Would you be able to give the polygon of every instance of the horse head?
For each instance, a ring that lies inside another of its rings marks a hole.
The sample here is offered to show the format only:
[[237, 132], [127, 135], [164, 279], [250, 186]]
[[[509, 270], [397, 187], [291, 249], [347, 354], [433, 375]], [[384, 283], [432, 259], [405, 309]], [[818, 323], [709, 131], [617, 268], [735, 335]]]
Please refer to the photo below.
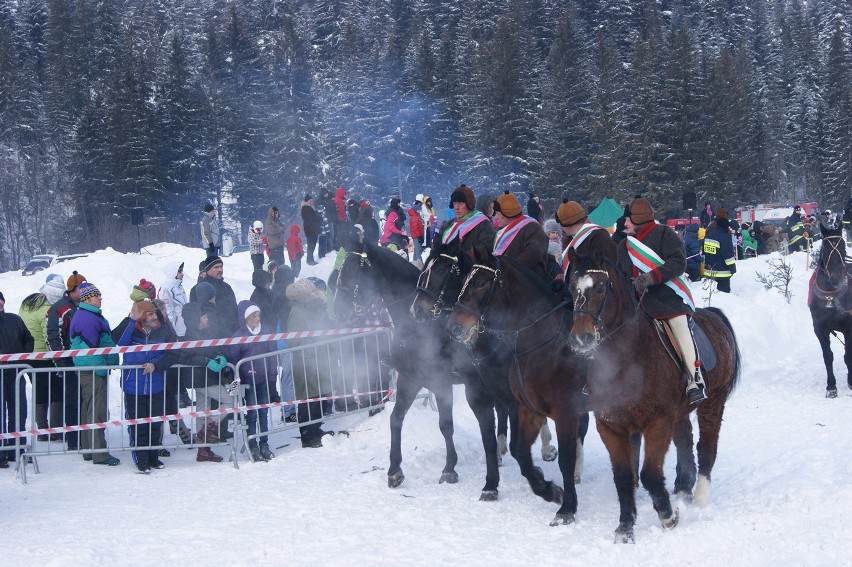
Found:
[[363, 244], [351, 244], [351, 249], [346, 254], [338, 272], [333, 303], [333, 311], [336, 319], [341, 322], [351, 322], [362, 316], [371, 299], [376, 293], [372, 278], [369, 273], [372, 269], [373, 265]]
[[451, 334], [453, 338], [471, 349], [481, 333], [485, 330], [486, 318], [489, 314], [489, 308], [495, 299], [502, 300], [499, 296], [503, 291], [504, 284], [503, 277], [500, 267], [500, 259], [491, 255], [481, 258], [477, 252], [476, 260], [463, 282], [457, 300], [447, 321], [446, 328]]
[[821, 229], [823, 237], [817, 264], [817, 274], [814, 291], [824, 300], [835, 296], [839, 297], [846, 293], [848, 285], [848, 275], [846, 267], [846, 246], [842, 236], [842, 227], [828, 226], [821, 222]]
[[409, 312], [416, 321], [423, 322], [430, 318], [437, 319], [448, 316], [452, 310], [460, 292], [465, 277], [469, 272], [473, 264], [467, 255], [459, 253], [458, 246], [443, 246], [439, 242], [434, 245], [426, 264], [418, 279], [417, 286], [417, 292]]
[[621, 283], [613, 262], [604, 260], [601, 256], [578, 255], [572, 248], [569, 253], [572, 270], [569, 289], [574, 301], [573, 323], [569, 340], [573, 350], [579, 354], [592, 355], [602, 341], [614, 332], [601, 336], [604, 329], [616, 326], [614, 320], [616, 316], [613, 299], [616, 293], [615, 286]]

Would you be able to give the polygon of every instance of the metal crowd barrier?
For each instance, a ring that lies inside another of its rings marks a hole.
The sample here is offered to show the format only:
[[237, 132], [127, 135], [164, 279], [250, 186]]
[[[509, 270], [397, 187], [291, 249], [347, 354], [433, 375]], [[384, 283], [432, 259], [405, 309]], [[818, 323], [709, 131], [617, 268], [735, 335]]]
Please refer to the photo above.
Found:
[[[358, 413], [379, 410], [389, 400], [391, 371], [382, 361], [389, 354], [391, 338], [388, 329], [331, 338], [301, 339], [310, 343], [244, 359], [229, 367], [234, 379], [242, 377], [241, 383], [223, 385], [230, 377], [211, 384], [205, 380], [207, 368], [175, 365], [168, 370], [164, 393], [129, 397], [121, 389], [122, 370], [142, 367], [126, 365], [87, 367], [34, 367], [24, 364], [3, 364], [2, 370], [15, 370], [15, 408], [26, 409], [27, 423], [25, 431], [3, 443], [14, 451], [17, 475], [26, 483], [26, 465], [31, 464], [35, 473], [40, 474], [38, 457], [78, 454], [89, 460], [103, 453], [125, 453], [139, 449], [130, 438], [143, 439], [145, 450], [174, 452], [182, 449], [227, 448], [233, 467], [238, 468], [238, 453], [245, 452], [253, 462], [250, 446], [272, 436]], [[50, 383], [46, 400], [48, 428], [37, 428], [36, 392], [45, 382]], [[196, 408], [178, 410], [178, 388], [181, 382], [194, 386]], [[91, 397], [91, 373], [97, 370], [107, 370], [107, 378], [97, 377], [99, 395]], [[63, 392], [61, 412], [56, 409], [56, 392]], [[92, 441], [102, 439], [106, 441], [106, 447], [94, 447]], [[252, 377], [276, 377], [254, 383]], [[90, 441], [85, 449], [82, 442], [84, 435]], [[162, 434], [149, 439], [158, 429]]]

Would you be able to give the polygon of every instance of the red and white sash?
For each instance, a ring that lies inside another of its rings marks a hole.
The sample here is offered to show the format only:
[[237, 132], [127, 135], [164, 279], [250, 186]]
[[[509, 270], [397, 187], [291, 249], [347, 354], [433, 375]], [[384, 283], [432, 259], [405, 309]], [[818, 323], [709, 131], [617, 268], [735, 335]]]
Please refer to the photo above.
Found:
[[[665, 263], [656, 252], [633, 236], [628, 236], [626, 245], [629, 256], [632, 263], [640, 272], [645, 273], [649, 272]], [[672, 289], [681, 299], [684, 303], [694, 311], [695, 305], [687, 282], [682, 273], [681, 275], [663, 283]]]
[[586, 223], [577, 232], [563, 252], [562, 257], [562, 270], [563, 278], [567, 278], [567, 273], [570, 265], [569, 250], [574, 249], [576, 250], [595, 230], [606, 230], [602, 227], [592, 223]]
[[461, 240], [475, 227], [482, 222], [490, 220], [485, 215], [478, 211], [473, 211], [461, 219], [457, 220], [448, 228], [447, 228], [442, 236], [442, 244], [446, 245], [458, 236]]
[[538, 223], [533, 218], [521, 214], [521, 217], [512, 221], [511, 223], [497, 232], [495, 236], [494, 255], [499, 256], [504, 254], [506, 250], [522, 228], [532, 223]]

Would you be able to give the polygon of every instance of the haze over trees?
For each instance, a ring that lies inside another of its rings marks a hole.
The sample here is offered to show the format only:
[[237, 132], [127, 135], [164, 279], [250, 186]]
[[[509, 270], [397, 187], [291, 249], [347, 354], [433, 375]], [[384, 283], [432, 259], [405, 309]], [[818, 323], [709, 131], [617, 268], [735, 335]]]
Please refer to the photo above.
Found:
[[852, 194], [852, 6], [847, 0], [242, 0], [6, 0], [0, 4], [0, 265], [9, 270], [36, 253], [136, 247], [129, 208], [144, 207], [146, 238], [197, 243], [195, 222], [206, 199], [215, 202], [224, 216], [242, 223], [263, 217], [273, 203], [294, 220], [303, 194], [343, 186], [376, 203], [396, 194], [409, 201], [417, 192], [432, 195], [440, 208], [452, 188], [463, 181], [479, 192], [536, 191], [551, 208], [564, 193], [592, 208], [605, 195], [623, 201], [642, 192], [663, 211], [680, 209], [684, 191], [728, 207], [759, 202], [818, 201], [823, 207], [840, 208]]

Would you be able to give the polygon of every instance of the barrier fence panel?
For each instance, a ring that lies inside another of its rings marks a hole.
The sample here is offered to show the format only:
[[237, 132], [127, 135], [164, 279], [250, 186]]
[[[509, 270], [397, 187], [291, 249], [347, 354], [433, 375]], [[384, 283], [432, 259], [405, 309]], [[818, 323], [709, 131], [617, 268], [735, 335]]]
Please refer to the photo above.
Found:
[[[206, 448], [227, 445], [233, 464], [237, 466], [235, 447], [228, 426], [237, 392], [229, 392], [221, 383], [224, 379], [201, 367], [174, 366], [169, 369], [162, 389], [151, 384], [151, 374], [144, 374], [142, 366], [121, 365], [115, 366], [21, 368], [15, 379], [16, 391], [20, 397], [17, 404], [31, 419], [13, 436], [22, 457], [17, 459], [17, 470], [26, 484], [26, 464], [31, 463], [36, 474], [40, 473], [38, 457], [73, 454], [80, 454], [84, 460], [99, 464], [110, 459], [112, 453], [132, 452], [130, 456], [134, 464], [153, 463], [177, 450]], [[49, 422], [42, 428], [38, 422], [38, 395], [33, 395], [44, 382], [60, 382], [57, 391], [63, 391], [62, 411], [49, 412]], [[178, 388], [182, 378], [194, 386], [200, 404], [194, 411], [178, 409]]]
[[[390, 334], [386, 329], [343, 337], [326, 339], [301, 339], [296, 347], [245, 358], [237, 363], [236, 372], [245, 388], [244, 406], [240, 413], [245, 435], [242, 449], [247, 449], [251, 460], [268, 457], [262, 454], [272, 449], [267, 439], [271, 435], [299, 427], [299, 436], [303, 446], [320, 446], [323, 433], [321, 423], [359, 412], [378, 411], [389, 398], [391, 370], [381, 362], [390, 353]], [[281, 419], [276, 417], [281, 407]]]
[[[259, 452], [265, 446], [269, 452], [268, 435], [298, 429], [303, 446], [321, 446], [322, 423], [359, 412], [379, 411], [391, 395], [391, 370], [382, 360], [389, 356], [391, 340], [389, 329], [291, 333], [291, 347], [245, 358], [217, 373], [203, 367], [174, 365], [155, 381], [143, 366], [126, 365], [81, 367], [55, 366], [70, 360], [58, 356], [75, 352], [48, 353], [56, 360], [45, 359], [44, 353], [4, 355], [1, 361], [3, 383], [0, 400], [3, 410], [0, 437], [7, 460], [15, 460], [17, 473], [26, 484], [26, 464], [32, 464], [35, 473], [40, 473], [38, 458], [59, 455], [81, 455], [85, 460], [100, 463], [111, 460], [111, 453], [130, 453], [134, 464], [159, 464], [160, 458], [183, 448], [198, 450], [197, 461], [222, 460], [210, 448], [227, 446], [233, 466], [238, 469], [237, 449], [248, 450], [249, 460], [270, 457]], [[178, 410], [178, 393], [181, 386], [195, 391], [195, 410]], [[168, 348], [195, 348], [193, 343], [169, 343]], [[115, 347], [81, 352], [137, 349], [141, 347]], [[285, 335], [269, 335], [266, 341], [276, 340]]]

